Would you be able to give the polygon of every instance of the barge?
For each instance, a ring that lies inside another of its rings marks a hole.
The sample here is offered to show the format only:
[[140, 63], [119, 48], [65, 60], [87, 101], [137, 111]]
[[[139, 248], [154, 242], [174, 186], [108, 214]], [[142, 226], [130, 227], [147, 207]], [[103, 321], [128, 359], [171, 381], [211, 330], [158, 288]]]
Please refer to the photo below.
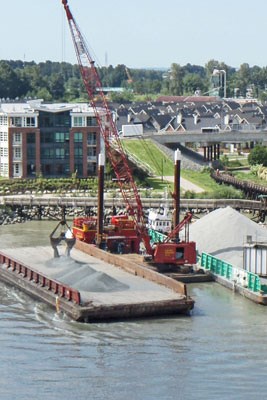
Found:
[[53, 251], [50, 246], [27, 247], [12, 249], [5, 249], [0, 252], [0, 279], [6, 283], [22, 290], [39, 301], [44, 302], [59, 312], [63, 312], [75, 321], [86, 322], [118, 320], [180, 314], [189, 314], [194, 306], [194, 300], [187, 295], [186, 285], [146, 268], [135, 259], [131, 259], [130, 255], [115, 255], [102, 250], [92, 245], [77, 241], [71, 257], [63, 256], [53, 258]]

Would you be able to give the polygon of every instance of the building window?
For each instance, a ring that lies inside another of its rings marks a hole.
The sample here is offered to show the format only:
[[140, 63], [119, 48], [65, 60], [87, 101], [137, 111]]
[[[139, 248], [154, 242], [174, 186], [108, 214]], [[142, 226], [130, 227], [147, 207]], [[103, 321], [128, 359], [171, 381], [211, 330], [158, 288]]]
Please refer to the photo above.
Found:
[[90, 132], [89, 134], [88, 132], [87, 139], [87, 144], [90, 145], [95, 146], [96, 144], [96, 136], [97, 138], [96, 132]]
[[93, 157], [91, 156], [95, 157], [96, 155], [96, 147], [92, 147], [88, 148], [88, 149], [87, 153], [89, 157]]
[[10, 125], [14, 127], [22, 127], [22, 117], [11, 117], [10, 120]]
[[81, 176], [83, 172], [83, 165], [79, 163], [75, 163], [74, 168], [78, 175]]
[[14, 174], [17, 175], [18, 175], [20, 171], [19, 165], [20, 164], [16, 163], [14, 165]]
[[3, 176], [7, 177], [8, 175], [8, 164], [6, 163], [0, 163], [0, 175]]
[[54, 158], [55, 154], [54, 148], [42, 148], [41, 151], [41, 158], [49, 159]]
[[35, 117], [26, 117], [25, 119], [24, 117], [24, 122], [26, 127], [35, 127]]
[[8, 148], [4, 147], [1, 147], [0, 150], [0, 155], [3, 157], [7, 157], [8, 155]]
[[8, 155], [8, 149], [4, 147], [1, 147], [0, 150], [0, 156], [3, 157], [7, 157]]
[[83, 154], [83, 149], [81, 148], [75, 148], [74, 151], [75, 158], [82, 158]]
[[74, 142], [78, 143], [77, 142], [81, 143], [83, 139], [83, 134], [79, 132], [75, 132], [74, 135]]
[[64, 159], [65, 155], [65, 152], [63, 148], [56, 148], [55, 150], [55, 154], [57, 159]]
[[84, 122], [84, 117], [80, 116], [79, 117], [77, 116], [75, 117], [73, 117], [73, 126], [76, 127], [82, 127], [86, 124], [84, 124], [85, 120]]
[[17, 159], [21, 159], [21, 148], [19, 147], [15, 147], [14, 150], [14, 158]]
[[65, 140], [65, 134], [62, 132], [56, 132], [55, 135], [55, 142], [64, 142]]
[[96, 173], [96, 163], [89, 163], [87, 166], [87, 173], [90, 177], [90, 175], [95, 175]]
[[97, 125], [97, 121], [96, 117], [87, 117], [87, 126], [97, 126], [98, 124]]
[[41, 143], [54, 143], [55, 137], [54, 139], [54, 134], [51, 132], [41, 132]]
[[32, 133], [27, 133], [27, 144], [35, 144], [36, 140], [36, 138], [35, 133], [34, 133], [30, 132]]
[[0, 125], [5, 126], [9, 125], [8, 124], [8, 120], [7, 116], [0, 116]]
[[20, 133], [14, 133], [13, 138], [13, 142], [16, 144], [21, 144], [22, 138], [22, 134]]
[[0, 142], [8, 142], [8, 133], [6, 132], [0, 132]]

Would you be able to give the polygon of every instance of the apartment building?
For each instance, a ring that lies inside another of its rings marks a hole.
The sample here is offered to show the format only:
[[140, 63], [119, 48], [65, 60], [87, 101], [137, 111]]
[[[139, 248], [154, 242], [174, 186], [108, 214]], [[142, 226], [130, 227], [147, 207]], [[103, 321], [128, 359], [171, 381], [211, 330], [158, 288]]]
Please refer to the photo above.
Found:
[[34, 100], [23, 103], [0, 103], [0, 176], [8, 178], [33, 178], [41, 174], [45, 177], [68, 177], [76, 171], [78, 177], [95, 176], [97, 168], [97, 156], [100, 151], [101, 143], [98, 124], [92, 108], [86, 104], [46, 104], [39, 100]]

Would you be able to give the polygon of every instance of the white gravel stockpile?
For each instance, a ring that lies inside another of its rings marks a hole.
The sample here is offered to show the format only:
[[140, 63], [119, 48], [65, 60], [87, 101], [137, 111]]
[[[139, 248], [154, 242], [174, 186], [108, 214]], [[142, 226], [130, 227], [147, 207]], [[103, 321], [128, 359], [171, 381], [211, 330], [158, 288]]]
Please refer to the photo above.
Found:
[[193, 223], [190, 227], [190, 240], [195, 241], [199, 254], [205, 252], [230, 263], [235, 266], [243, 268], [243, 246], [247, 239], [247, 236], [252, 236], [252, 240], [255, 241], [267, 242], [267, 229], [259, 225], [230, 207], [226, 207], [214, 211]]

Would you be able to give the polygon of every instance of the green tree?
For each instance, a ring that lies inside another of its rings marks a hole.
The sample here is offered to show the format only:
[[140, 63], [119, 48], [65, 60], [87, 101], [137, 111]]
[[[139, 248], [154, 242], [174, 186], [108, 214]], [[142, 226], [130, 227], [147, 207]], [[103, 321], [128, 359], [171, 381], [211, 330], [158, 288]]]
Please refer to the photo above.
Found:
[[80, 97], [81, 87], [83, 87], [83, 83], [80, 79], [73, 77], [69, 79], [68, 79], [66, 83], [65, 84], [65, 92], [64, 96], [66, 101], [72, 101], [79, 98]]
[[169, 78], [169, 86], [170, 94], [180, 96], [178, 95], [183, 95], [183, 79], [185, 74], [183, 69], [179, 64], [173, 63], [171, 66], [171, 68]]
[[7, 63], [3, 61], [0, 61], [0, 98], [8, 98], [13, 99], [17, 97], [21, 97], [24, 93], [27, 88], [24, 81], [20, 78], [11, 66]]
[[65, 91], [64, 86], [64, 81], [63, 77], [61, 73], [53, 73], [50, 78], [49, 81], [49, 90], [52, 95], [53, 99], [58, 100], [62, 99], [64, 96]]
[[198, 90], [203, 91], [204, 87], [204, 82], [202, 78], [197, 74], [193, 73], [189, 73], [185, 75], [183, 79], [183, 84], [184, 94], [188, 95], [192, 95]]
[[252, 83], [251, 75], [251, 71], [248, 63], [243, 63], [240, 67], [238, 71], [236, 72], [235, 79], [236, 87], [239, 88], [240, 92], [240, 94], [244, 97], [246, 97], [247, 90], [248, 86]]
[[51, 93], [47, 90], [49, 89], [44, 88], [40, 88], [36, 93], [36, 97], [39, 99], [42, 99], [47, 102], [49, 101], [49, 102], [53, 100]]
[[109, 95], [111, 101], [114, 102], [122, 103], [125, 102], [133, 101], [134, 97], [133, 93], [129, 91], [124, 91], [122, 92], [111, 92]]
[[263, 146], [259, 145], [256, 145], [251, 151], [248, 157], [248, 161], [250, 165], [255, 165], [260, 164], [266, 167], [267, 165], [267, 148]]
[[29, 65], [25, 66], [21, 73], [22, 78], [28, 83], [28, 91], [25, 95], [35, 97], [40, 89], [44, 88], [48, 89], [48, 85], [47, 78], [41, 74], [40, 69], [38, 65], [34, 64], [35, 65]]

